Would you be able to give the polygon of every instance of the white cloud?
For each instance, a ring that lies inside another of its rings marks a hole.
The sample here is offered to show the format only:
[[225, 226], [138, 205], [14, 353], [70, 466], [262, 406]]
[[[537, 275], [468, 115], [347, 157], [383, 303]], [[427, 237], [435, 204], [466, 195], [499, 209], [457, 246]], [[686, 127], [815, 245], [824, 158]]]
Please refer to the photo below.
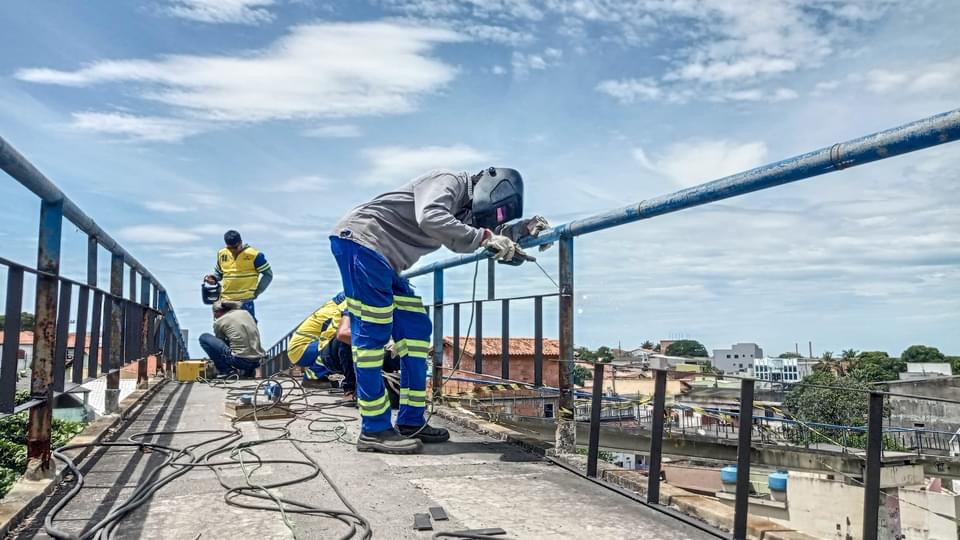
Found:
[[123, 240], [133, 243], [150, 244], [175, 244], [199, 241], [202, 237], [188, 229], [163, 225], [146, 224], [127, 227], [120, 229], [118, 233], [118, 237]]
[[547, 48], [541, 53], [522, 53], [518, 51], [513, 52], [511, 63], [515, 76], [522, 77], [527, 75], [533, 70], [544, 70], [549, 67], [557, 65], [562, 58], [562, 51], [555, 48]]
[[329, 138], [353, 138], [361, 136], [362, 132], [358, 126], [350, 124], [331, 124], [310, 128], [302, 133], [308, 137]]
[[275, 16], [265, 8], [275, 4], [275, 0], [170, 0], [170, 5], [163, 10], [167, 14], [177, 17], [205, 23], [229, 23], [254, 25], [272, 21]]
[[125, 113], [107, 112], [79, 112], [72, 114], [73, 120], [70, 125], [74, 129], [119, 136], [136, 140], [156, 142], [177, 142], [188, 136], [200, 133], [203, 129], [199, 123], [179, 119], [150, 116], [139, 116]]
[[368, 176], [368, 181], [373, 184], [391, 184], [406, 181], [430, 170], [445, 168], [457, 170], [483, 167], [490, 164], [491, 155], [467, 145], [458, 144], [450, 146], [436, 146], [410, 147], [392, 146], [368, 149], [363, 152], [371, 164], [371, 170]]
[[164, 213], [183, 213], [195, 210], [195, 207], [186, 206], [181, 204], [171, 203], [160, 201], [149, 201], [144, 203], [145, 208], [152, 211]]
[[903, 85], [907, 80], [907, 75], [903, 73], [897, 73], [882, 69], [876, 69], [866, 73], [863, 79], [868, 90], [877, 93], [886, 93]]
[[332, 181], [326, 178], [318, 176], [303, 176], [292, 178], [275, 186], [270, 187], [268, 190], [289, 193], [313, 192], [326, 190], [333, 185]]
[[670, 145], [653, 160], [649, 159], [642, 148], [635, 149], [633, 153], [635, 159], [643, 166], [666, 176], [679, 186], [688, 187], [753, 168], [764, 163], [767, 155], [767, 146], [762, 142], [739, 143], [727, 140], [692, 140]]
[[[153, 60], [139, 59], [98, 61], [73, 71], [38, 68], [18, 70], [15, 77], [29, 82], [79, 87], [110, 83], [126, 83], [144, 99], [164, 103], [176, 109], [180, 115], [205, 119], [209, 121], [252, 122], [274, 120], [395, 114], [415, 110], [417, 98], [441, 88], [455, 77], [457, 69], [428, 55], [437, 44], [463, 41], [459, 35], [448, 30], [381, 22], [327, 23], [298, 26], [267, 48], [231, 56], [176, 55]], [[186, 129], [167, 126], [163, 141], [182, 137]]]
[[507, 71], [503, 66], [499, 65], [495, 65], [491, 68], [491, 72], [495, 75], [502, 75], [506, 74]]
[[960, 85], [960, 64], [954, 63], [936, 63], [905, 69], [901, 71], [893, 71], [885, 69], [877, 69], [871, 70], [862, 75], [855, 75], [850, 78], [854, 83], [863, 84], [870, 91], [879, 94], [902, 93], [920, 95], [947, 94], [955, 94], [957, 89]]
[[636, 101], [653, 101], [658, 100], [663, 97], [664, 93], [653, 78], [645, 78], [643, 79], [605, 80], [598, 83], [595, 89], [600, 92], [615, 98], [620, 102], [625, 104], [632, 103]]

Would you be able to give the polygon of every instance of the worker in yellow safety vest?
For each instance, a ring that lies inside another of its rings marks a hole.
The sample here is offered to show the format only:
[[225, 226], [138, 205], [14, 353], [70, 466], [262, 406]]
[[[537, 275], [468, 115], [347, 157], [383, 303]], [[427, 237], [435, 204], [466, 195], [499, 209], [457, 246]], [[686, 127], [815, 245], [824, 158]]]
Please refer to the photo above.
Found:
[[239, 232], [230, 229], [224, 235], [225, 247], [218, 252], [214, 273], [204, 277], [206, 282], [212, 284], [220, 282], [221, 286], [220, 299], [240, 302], [256, 321], [254, 302], [267, 288], [273, 279], [272, 270], [263, 253], [243, 242]]
[[[343, 379], [339, 385], [348, 401], [355, 401], [356, 376], [353, 359], [350, 326], [350, 316], [347, 310], [347, 300], [344, 292], [340, 292], [309, 316], [296, 328], [288, 344], [287, 354], [290, 361], [302, 369], [304, 381], [327, 382], [330, 374], [343, 374]], [[384, 354], [384, 373], [399, 372], [399, 357], [392, 348]]]

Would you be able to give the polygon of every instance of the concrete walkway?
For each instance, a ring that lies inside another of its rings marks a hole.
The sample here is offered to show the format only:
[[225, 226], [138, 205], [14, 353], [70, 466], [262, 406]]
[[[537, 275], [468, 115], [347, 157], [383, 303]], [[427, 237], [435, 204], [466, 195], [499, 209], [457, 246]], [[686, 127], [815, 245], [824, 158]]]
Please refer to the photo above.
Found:
[[[372, 523], [374, 538], [429, 538], [434, 533], [413, 531], [413, 515], [434, 506], [443, 506], [452, 519], [434, 523], [434, 532], [491, 527], [504, 528], [510, 538], [697, 539], [711, 537], [580, 478], [510, 444], [491, 439], [455, 426], [446, 426], [453, 432], [450, 443], [428, 446], [425, 455], [397, 456], [358, 453], [348, 442], [303, 445], [323, 466], [352, 504]], [[225, 504], [224, 491], [211, 470], [198, 468], [159, 490], [147, 504], [125, 518], [119, 530], [118, 538], [185, 539], [221, 538], [282, 539], [294, 537], [277, 512], [241, 509]], [[82, 465], [86, 478], [84, 490], [57, 516], [56, 527], [78, 534], [104, 516], [127, 497], [146, 472], [166, 459], [159, 453], [147, 453], [134, 449], [97, 450]], [[166, 384], [117, 436], [120, 441], [137, 432], [156, 430], [229, 429], [230, 422], [223, 414], [226, 390], [200, 384]], [[275, 491], [285, 496], [329, 508], [344, 508], [328, 484], [320, 477]], [[288, 516], [299, 538], [339, 538], [348, 531], [342, 523], [329, 518], [296, 514]], [[42, 519], [70, 485], [62, 487], [18, 532], [15, 538], [46, 538]], [[255, 473], [254, 479], [272, 482], [309, 473], [304, 466], [268, 464]], [[263, 459], [303, 459], [289, 441], [255, 448]], [[308, 442], [329, 439], [329, 434], [311, 433], [309, 421], [299, 420], [292, 425], [293, 436]], [[179, 447], [210, 436], [179, 434], [161, 438], [163, 443]], [[247, 439], [272, 438], [274, 434], [243, 421], [243, 431]], [[244, 478], [237, 466], [221, 469], [231, 485], [244, 486]], [[356, 439], [358, 422], [347, 421], [348, 439]], [[357, 410], [342, 407], [329, 411], [356, 418]], [[334, 403], [334, 397], [320, 395], [310, 398], [312, 402]], [[330, 428], [333, 424], [314, 424], [312, 428]], [[306, 418], [318, 418], [319, 413], [309, 413]], [[433, 419], [435, 425], [447, 425], [439, 419]], [[281, 424], [278, 419], [264, 424]]]

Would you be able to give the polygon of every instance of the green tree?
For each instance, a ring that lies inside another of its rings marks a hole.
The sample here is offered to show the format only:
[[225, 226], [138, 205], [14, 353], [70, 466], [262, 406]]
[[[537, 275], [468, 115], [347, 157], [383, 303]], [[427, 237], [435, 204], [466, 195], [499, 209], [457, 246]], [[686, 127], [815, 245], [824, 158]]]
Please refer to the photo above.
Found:
[[613, 359], [614, 355], [610, 347], [606, 346], [599, 346], [596, 352], [595, 358], [598, 360], [605, 359]]
[[946, 361], [946, 356], [936, 348], [922, 345], [912, 345], [902, 352], [900, 359], [907, 363], [934, 363]]
[[709, 356], [703, 344], [695, 340], [680, 340], [672, 343], [667, 347], [665, 354], [672, 356], [699, 357], [707, 357]]
[[595, 352], [590, 349], [586, 347], [576, 347], [574, 351], [575, 353], [575, 358], [581, 361], [590, 362], [595, 361], [597, 356]]
[[898, 379], [898, 374], [906, 370], [906, 362], [898, 358], [891, 358], [885, 351], [863, 351], [858, 354], [855, 359], [850, 362], [850, 376], [869, 382], [876, 382], [894, 380]]
[[858, 357], [859, 352], [855, 350], [851, 348], [852, 349], [843, 350], [841, 354], [842, 359], [847, 361], [853, 360]]
[[798, 354], [794, 352], [784, 352], [779, 355], [779, 358], [786, 359], [797, 358], [801, 358], [801, 355]]
[[591, 370], [583, 366], [579, 365], [575, 365], [573, 372], [573, 381], [575, 385], [579, 386], [583, 386], [586, 379], [592, 379], [593, 374]]
[[832, 362], [833, 360], [833, 352], [831, 351], [825, 351], [822, 355], [821, 359], [825, 362]]
[[661, 345], [658, 343], [654, 346], [653, 351], [658, 353], [661, 352]]
[[[33, 331], [35, 327], [35, 318], [34, 314], [26, 312], [21, 312], [21, 331]], [[0, 314], [0, 330], [5, 323], [5, 316]]]
[[[866, 390], [870, 388], [866, 382], [854, 376], [838, 377], [830, 371], [819, 371], [806, 377], [789, 391], [784, 401], [784, 406], [791, 415], [802, 422], [856, 427], [865, 425], [869, 406], [868, 394], [858, 390]], [[812, 429], [799, 425], [789, 431], [790, 438], [797, 442], [845, 442], [851, 446], [865, 447], [865, 439], [857, 434], [844, 429], [835, 429], [819, 426]], [[840, 388], [822, 388], [826, 386]]]
[[654, 348], [654, 344], [650, 341], [648, 340], [643, 342], [640, 346], [642, 349], [651, 350]]
[[960, 356], [947, 356], [946, 359], [951, 365], [952, 373], [955, 375], [960, 375]]

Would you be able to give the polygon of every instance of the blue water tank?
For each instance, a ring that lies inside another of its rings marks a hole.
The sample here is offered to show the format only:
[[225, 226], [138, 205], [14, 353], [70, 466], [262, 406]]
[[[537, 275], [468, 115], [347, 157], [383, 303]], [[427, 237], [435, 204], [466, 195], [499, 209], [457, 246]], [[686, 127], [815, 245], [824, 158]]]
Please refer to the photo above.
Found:
[[720, 477], [721, 475], [721, 481], [726, 484], [736, 484], [737, 476], [737, 466], [733, 465], [722, 467]]
[[777, 472], [769, 473], [768, 478], [768, 486], [771, 491], [780, 492], [786, 492], [787, 486], [788, 472]]

